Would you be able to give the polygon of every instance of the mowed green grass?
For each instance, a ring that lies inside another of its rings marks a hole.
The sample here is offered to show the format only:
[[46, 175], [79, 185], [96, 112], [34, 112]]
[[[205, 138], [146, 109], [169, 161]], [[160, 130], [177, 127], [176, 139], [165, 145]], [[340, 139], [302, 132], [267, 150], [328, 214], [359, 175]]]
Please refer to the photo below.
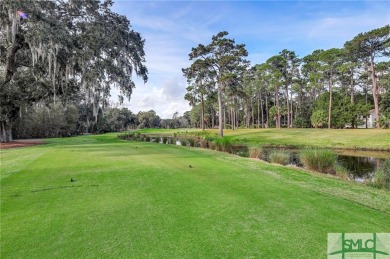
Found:
[[[305, 147], [321, 147], [330, 148], [353, 149], [373, 149], [390, 151], [390, 130], [386, 129], [295, 129], [297, 128], [290, 129], [284, 128], [280, 129], [271, 128], [267, 129], [250, 129], [224, 130], [224, 135], [240, 142], [253, 146], [262, 146], [267, 145], [282, 146]], [[148, 134], [166, 134], [171, 135], [175, 132], [199, 132], [199, 129], [193, 130], [180, 129], [176, 130], [170, 129], [166, 130], [160, 129], [146, 129], [139, 131]], [[206, 130], [218, 135], [218, 129]]]
[[[47, 145], [15, 149], [1, 150], [1, 258], [95, 258], [99, 257], [122, 258], [245, 258], [325, 258], [327, 249], [327, 233], [342, 232], [390, 232], [390, 192], [322, 175], [306, 172], [299, 169], [279, 166], [214, 151], [180, 146], [116, 140], [116, 134], [49, 140]], [[70, 182], [71, 177], [77, 181]]]

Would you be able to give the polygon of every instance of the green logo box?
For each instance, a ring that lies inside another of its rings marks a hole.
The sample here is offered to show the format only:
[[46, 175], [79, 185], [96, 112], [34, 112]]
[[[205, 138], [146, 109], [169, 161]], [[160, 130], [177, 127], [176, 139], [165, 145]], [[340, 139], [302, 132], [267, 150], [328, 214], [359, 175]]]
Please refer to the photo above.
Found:
[[328, 233], [328, 252], [327, 250], [328, 259], [352, 259], [356, 258], [363, 259], [390, 259], [390, 233]]

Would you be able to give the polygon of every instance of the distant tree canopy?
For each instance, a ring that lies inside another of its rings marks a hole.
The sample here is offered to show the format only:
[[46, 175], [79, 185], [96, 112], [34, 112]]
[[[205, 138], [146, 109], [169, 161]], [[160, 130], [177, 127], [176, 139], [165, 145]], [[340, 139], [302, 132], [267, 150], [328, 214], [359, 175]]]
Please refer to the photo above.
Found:
[[326, 50], [318, 49], [302, 58], [298, 57], [293, 50], [284, 49], [261, 64], [250, 65], [246, 58], [248, 54], [244, 44], [236, 44], [234, 40], [227, 37], [229, 32], [223, 31], [213, 36], [207, 45], [200, 44], [192, 49], [188, 56], [193, 63], [182, 71], [188, 83], [185, 98], [193, 108], [180, 117], [176, 112], [170, 119], [161, 119], [154, 110], [133, 113], [128, 109], [109, 104], [110, 91], [113, 86], [120, 90], [119, 103], [123, 102], [124, 98], [130, 98], [134, 87], [133, 76], [140, 76], [146, 83], [148, 71], [145, 65], [144, 41], [139, 33], [132, 30], [128, 18], [110, 11], [113, 3], [109, 0], [51, 0], [43, 1], [27, 0], [23, 1], [1, 0], [0, 11], [0, 141], [12, 141], [12, 135], [18, 138], [68, 136], [83, 133], [97, 133], [150, 127], [165, 128], [196, 127], [203, 128], [218, 128], [221, 137], [225, 128], [307, 127], [352, 128], [367, 126], [367, 118], [374, 110], [376, 127], [390, 128], [390, 25], [359, 34], [342, 47]]
[[147, 128], [171, 128], [169, 129], [191, 127], [189, 115], [179, 116], [176, 111], [170, 119], [161, 119], [154, 110], [146, 111], [141, 111], [135, 114], [127, 108], [120, 108], [115, 105], [108, 105], [104, 110], [100, 107], [98, 111], [98, 118], [96, 124], [93, 114], [92, 104], [68, 104], [66, 110], [62, 103], [58, 102], [54, 105], [52, 103], [48, 105], [43, 102], [35, 103], [29, 110], [22, 109], [19, 117], [15, 120], [12, 132], [14, 137], [20, 139], [29, 138], [65, 137], [87, 133], [97, 133], [116, 132]]
[[[193, 108], [190, 113], [191, 124], [204, 128], [204, 124], [214, 128], [214, 119], [218, 118], [220, 130], [224, 128], [297, 127], [322, 127], [337, 128], [350, 127], [354, 128], [367, 126], [366, 119], [374, 109], [376, 127], [390, 128], [389, 96], [390, 84], [390, 25], [362, 33], [344, 44], [344, 48], [334, 48], [327, 50], [319, 49], [300, 59], [293, 51], [284, 49], [277, 55], [271, 57], [264, 63], [251, 66], [244, 66], [243, 58], [246, 54], [243, 46], [235, 48], [223, 47], [213, 54], [213, 47], [222, 46], [225, 41], [234, 44], [224, 37], [228, 33], [222, 32], [213, 37], [213, 41], [207, 46], [200, 44], [190, 52], [190, 60], [194, 60], [191, 67], [183, 70], [189, 84], [185, 98]], [[211, 76], [206, 73], [203, 64], [207, 64], [210, 71], [215, 65], [217, 73]], [[214, 85], [219, 97], [215, 99], [215, 91], [208, 91], [205, 87], [205, 81], [209, 84]], [[237, 55], [228, 53], [234, 49]], [[218, 72], [222, 71], [222, 76], [218, 77]]]
[[[194, 79], [196, 85], [203, 84], [203, 80], [198, 79], [205, 76], [200, 76], [203, 72], [208, 70], [212, 72], [206, 76], [213, 77], [211, 80], [215, 86], [217, 93], [219, 120], [219, 136], [223, 136], [223, 122], [221, 114], [223, 110], [223, 95], [226, 90], [229, 89], [233, 91], [240, 85], [240, 80], [242, 80], [244, 72], [249, 62], [244, 59], [248, 54], [244, 44], [236, 44], [234, 40], [227, 38], [228, 32], [222, 31], [212, 37], [212, 41], [207, 45], [199, 44], [197, 47], [193, 48], [189, 56], [190, 60], [195, 60], [191, 67], [183, 70], [188, 80]], [[203, 87], [198, 88], [202, 89]]]
[[140, 76], [146, 83], [147, 77], [147, 71], [145, 64], [144, 42], [139, 33], [131, 30], [130, 23], [127, 17], [111, 12], [112, 0], [101, 1], [91, 0], [77, 1], [73, 0], [65, 1], [56, 0], [38, 1], [30, 0], [24, 1], [2, 0], [0, 8], [0, 22], [1, 32], [0, 36], [1, 84], [0, 94], [1, 110], [0, 118], [1, 134], [1, 141], [12, 141], [11, 129], [13, 124], [21, 113], [21, 109], [29, 109], [32, 104], [43, 101], [55, 103], [62, 102], [66, 110], [67, 104], [75, 100], [91, 104], [94, 117], [97, 123], [99, 105], [106, 106], [110, 93], [111, 86], [119, 87], [120, 92], [119, 99], [122, 103], [124, 97], [129, 98], [135, 85], [132, 79], [133, 74]]

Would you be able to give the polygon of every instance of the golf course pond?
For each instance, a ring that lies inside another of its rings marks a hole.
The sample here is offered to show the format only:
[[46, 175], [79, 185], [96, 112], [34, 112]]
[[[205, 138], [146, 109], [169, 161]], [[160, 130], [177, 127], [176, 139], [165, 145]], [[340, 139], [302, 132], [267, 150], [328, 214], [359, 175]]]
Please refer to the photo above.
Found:
[[[390, 151], [365, 150], [349, 149], [333, 149], [337, 156], [338, 164], [347, 169], [350, 179], [353, 179], [358, 182], [369, 181], [373, 179], [375, 171], [382, 162], [386, 159], [390, 159]], [[300, 150], [295, 148], [263, 147], [262, 150], [262, 160], [269, 162], [269, 154], [275, 151], [283, 151], [289, 154], [290, 158], [289, 164], [295, 165], [299, 167], [302, 167], [299, 157]], [[233, 152], [231, 153], [245, 157], [249, 157], [248, 148], [246, 145], [234, 144]], [[181, 141], [178, 138], [166, 137], [168, 143], [179, 145], [181, 145]], [[163, 137], [155, 137], [155, 139], [152, 138], [151, 142], [156, 142], [163, 143]]]
[[[346, 168], [350, 174], [352, 178], [359, 182], [372, 178], [374, 172], [384, 159], [390, 159], [390, 151], [374, 151], [354, 150], [350, 150], [336, 149], [334, 150], [338, 157], [339, 164]], [[299, 150], [295, 149], [281, 149], [291, 154], [290, 155], [291, 159], [291, 163], [298, 166], [302, 166], [299, 160]], [[276, 149], [274, 148], [264, 148], [265, 160], [268, 161], [268, 156], [271, 151]]]

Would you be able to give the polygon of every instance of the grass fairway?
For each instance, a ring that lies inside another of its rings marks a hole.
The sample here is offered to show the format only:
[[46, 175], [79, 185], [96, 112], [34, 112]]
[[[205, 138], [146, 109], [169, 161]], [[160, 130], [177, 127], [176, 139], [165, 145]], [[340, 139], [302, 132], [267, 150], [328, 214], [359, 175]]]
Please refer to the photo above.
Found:
[[[390, 192], [292, 168], [278, 166], [209, 150], [140, 142], [129, 142], [117, 140], [114, 134], [98, 136], [88, 136], [52, 140], [46, 145], [17, 149], [1, 150], [1, 258], [78, 258], [82, 257], [139, 258], [208, 258], [212, 257], [235, 258], [251, 257], [258, 258], [326, 258], [328, 232], [390, 232]], [[77, 181], [70, 182], [71, 177]]]
[[[250, 129], [224, 130], [224, 135], [233, 139], [252, 146], [260, 146], [269, 145], [282, 146], [305, 147], [309, 146], [330, 148], [353, 149], [362, 149], [385, 150], [390, 151], [390, 130], [382, 129], [299, 129], [295, 128], [291, 129], [284, 128], [280, 129], [270, 128], [268, 129]], [[139, 131], [148, 134], [166, 134], [171, 135], [176, 132], [181, 131], [186, 131], [185, 129], [177, 130], [170, 129], [166, 130], [162, 129], [147, 129]], [[218, 129], [208, 130], [218, 135]], [[198, 130], [187, 130], [188, 131], [201, 131], [197, 129]]]

